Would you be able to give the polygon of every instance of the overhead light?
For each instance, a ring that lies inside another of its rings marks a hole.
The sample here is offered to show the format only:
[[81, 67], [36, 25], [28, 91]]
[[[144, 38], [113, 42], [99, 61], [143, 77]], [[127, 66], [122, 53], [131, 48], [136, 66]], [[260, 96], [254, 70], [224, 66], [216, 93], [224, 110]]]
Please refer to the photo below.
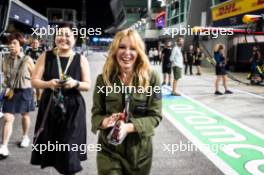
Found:
[[166, 5], [166, 4], [165, 0], [158, 0], [158, 2], [161, 2], [161, 7], [167, 6]]

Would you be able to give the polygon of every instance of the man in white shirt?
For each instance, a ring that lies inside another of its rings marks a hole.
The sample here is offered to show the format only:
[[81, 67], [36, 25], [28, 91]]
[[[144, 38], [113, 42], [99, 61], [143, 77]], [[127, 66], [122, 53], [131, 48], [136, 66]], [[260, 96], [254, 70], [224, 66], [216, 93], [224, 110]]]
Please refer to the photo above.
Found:
[[155, 47], [153, 52], [154, 58], [154, 64], [158, 64], [159, 57], [159, 53], [157, 49]]
[[174, 78], [173, 82], [173, 86], [172, 95], [175, 96], [180, 96], [180, 94], [176, 92], [177, 86], [177, 81], [181, 78], [182, 74], [183, 62], [183, 55], [181, 49], [182, 51], [183, 43], [184, 43], [183, 38], [182, 39], [181, 37], [176, 40], [176, 45], [173, 49], [170, 58], [171, 63], [172, 61], [172, 67]]
[[149, 52], [148, 53], [149, 59], [151, 64], [152, 61], [155, 61], [153, 60], [154, 56], [154, 52], [153, 48], [150, 48]]

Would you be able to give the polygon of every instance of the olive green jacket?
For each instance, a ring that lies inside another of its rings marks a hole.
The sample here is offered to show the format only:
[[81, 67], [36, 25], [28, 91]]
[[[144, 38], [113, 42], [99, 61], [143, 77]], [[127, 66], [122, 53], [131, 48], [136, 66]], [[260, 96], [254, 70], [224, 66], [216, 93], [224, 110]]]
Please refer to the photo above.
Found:
[[[107, 136], [112, 128], [106, 129], [100, 129], [101, 123], [105, 117], [109, 117], [113, 113], [123, 112], [125, 105], [124, 98], [124, 94], [120, 93], [109, 93], [106, 97], [106, 93], [99, 92], [101, 88], [106, 86], [103, 80], [102, 75], [99, 75], [97, 79], [93, 96], [92, 119], [92, 131], [95, 135], [98, 130], [100, 130], [99, 139], [99, 143], [102, 147], [101, 153], [117, 159], [123, 163], [125, 167], [129, 169], [134, 172], [134, 169], [140, 168], [140, 162], [144, 162], [145, 159], [149, 159], [148, 160], [151, 165], [152, 151], [152, 145], [151, 138], [154, 134], [154, 128], [158, 126], [162, 118], [161, 112], [162, 106], [160, 81], [159, 76], [156, 72], [152, 71], [150, 73], [150, 81], [149, 86], [152, 86], [152, 91], [148, 91], [144, 93], [132, 93], [132, 99], [130, 103], [130, 117], [129, 122], [133, 123], [135, 127], [137, 132], [133, 133], [129, 133], [123, 142], [119, 145], [115, 146], [108, 143]], [[113, 76], [111, 83], [121, 87], [122, 85], [120, 80], [117, 76]], [[134, 79], [132, 85], [137, 87], [138, 81]], [[154, 87], [157, 87], [156, 91], [155, 92]]]

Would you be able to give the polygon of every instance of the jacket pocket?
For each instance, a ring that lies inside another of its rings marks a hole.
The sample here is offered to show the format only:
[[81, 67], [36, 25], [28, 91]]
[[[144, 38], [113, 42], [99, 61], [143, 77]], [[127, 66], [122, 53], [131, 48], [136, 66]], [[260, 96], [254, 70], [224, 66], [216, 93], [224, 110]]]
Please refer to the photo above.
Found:
[[147, 115], [148, 108], [147, 103], [147, 101], [145, 100], [141, 100], [135, 99], [134, 102], [134, 107], [133, 114], [136, 115], [143, 116]]

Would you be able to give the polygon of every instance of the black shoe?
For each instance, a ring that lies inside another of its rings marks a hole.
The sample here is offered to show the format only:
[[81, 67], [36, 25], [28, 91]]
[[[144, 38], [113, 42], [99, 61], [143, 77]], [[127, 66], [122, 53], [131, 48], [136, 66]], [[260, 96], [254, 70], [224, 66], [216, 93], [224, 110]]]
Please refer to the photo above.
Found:
[[226, 89], [225, 94], [233, 94], [233, 92], [229, 90], [227, 90]]
[[168, 86], [171, 86], [171, 83], [169, 81]]
[[224, 94], [219, 91], [215, 91], [215, 95], [222, 95]]
[[171, 95], [174, 96], [181, 96], [181, 94], [174, 92], [172, 92]]
[[162, 86], [167, 84], [164, 82], [163, 81]]
[[9, 157], [9, 155], [2, 155], [1, 153], [0, 158], [0, 160], [3, 160]]

